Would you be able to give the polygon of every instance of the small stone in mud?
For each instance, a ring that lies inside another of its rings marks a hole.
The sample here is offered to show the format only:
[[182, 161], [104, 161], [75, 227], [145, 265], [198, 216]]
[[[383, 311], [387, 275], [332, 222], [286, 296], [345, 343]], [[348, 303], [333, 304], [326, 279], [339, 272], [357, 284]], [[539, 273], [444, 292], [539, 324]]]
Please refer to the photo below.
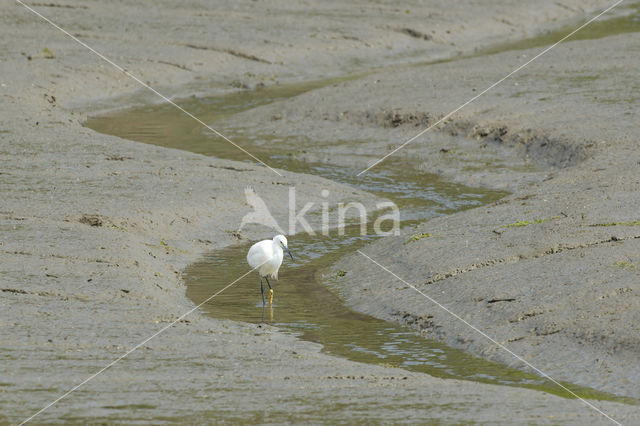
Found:
[[415, 38], [426, 40], [430, 40], [433, 38], [428, 34], [426, 34], [414, 29], [410, 28], [404, 28], [398, 31], [400, 31], [400, 32]]
[[126, 159], [134, 159], [131, 157], [121, 156], [115, 155], [114, 155], [104, 158], [109, 161], [123, 161]]
[[234, 80], [231, 84], [232, 87], [242, 89], [249, 89], [249, 86], [245, 83], [242, 82], [238, 80]]
[[83, 215], [79, 220], [80, 223], [86, 224], [93, 227], [99, 227], [103, 225], [103, 222], [100, 216], [94, 215]]

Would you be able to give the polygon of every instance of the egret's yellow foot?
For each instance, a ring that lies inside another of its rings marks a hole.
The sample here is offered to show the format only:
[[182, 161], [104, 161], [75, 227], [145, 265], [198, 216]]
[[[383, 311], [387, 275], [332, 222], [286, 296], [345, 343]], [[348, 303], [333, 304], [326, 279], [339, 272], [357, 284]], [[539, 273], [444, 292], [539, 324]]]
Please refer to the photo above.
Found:
[[273, 297], [273, 289], [270, 289], [268, 294], [269, 304], [272, 305]]

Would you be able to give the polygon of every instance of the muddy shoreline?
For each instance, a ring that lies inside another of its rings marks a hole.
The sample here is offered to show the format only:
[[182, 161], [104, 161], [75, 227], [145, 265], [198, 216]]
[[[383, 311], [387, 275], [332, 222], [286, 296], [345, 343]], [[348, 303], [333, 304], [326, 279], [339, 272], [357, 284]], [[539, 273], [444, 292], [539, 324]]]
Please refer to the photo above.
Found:
[[[627, 396], [639, 397], [639, 372], [637, 363], [640, 331], [637, 326], [638, 298], [638, 168], [638, 98], [629, 95], [628, 88], [635, 77], [626, 72], [636, 67], [624, 59], [639, 37], [637, 33], [591, 41], [572, 41], [553, 63], [553, 76], [542, 72], [546, 64], [532, 65], [525, 78], [515, 77], [511, 87], [488, 96], [462, 118], [462, 126], [453, 121], [441, 131], [462, 131], [478, 143], [466, 151], [457, 146], [416, 147], [406, 155], [417, 155], [427, 169], [438, 167], [444, 156], [435, 154], [436, 149], [450, 149], [461, 158], [488, 143], [511, 150], [544, 166], [536, 178], [528, 181], [512, 169], [503, 177], [517, 188], [514, 194], [495, 204], [424, 223], [405, 236], [376, 242], [363, 251], [415, 285], [550, 375]], [[390, 276], [381, 280], [369, 261], [355, 254], [339, 262], [325, 277], [339, 288], [346, 300], [358, 309], [378, 317], [414, 326], [425, 335], [514, 367], [520, 364], [517, 360]], [[436, 74], [456, 75], [455, 67], [444, 65], [422, 70], [425, 80]], [[596, 66], [585, 52], [590, 48], [604, 53]], [[465, 69], [482, 69], [483, 60], [455, 64]], [[345, 279], [335, 282], [336, 271], [346, 271]], [[569, 85], [548, 90], [563, 79]], [[397, 97], [405, 100], [412, 95], [406, 91]], [[420, 156], [430, 151], [437, 160]], [[488, 65], [500, 60], [494, 57], [484, 61]], [[522, 56], [529, 57], [535, 52], [523, 51]]]
[[[295, 182], [302, 203], [330, 184], [336, 202], [354, 190], [317, 178], [286, 173], [281, 178], [260, 167], [139, 144], [96, 133], [80, 126], [87, 114], [69, 108], [93, 103], [99, 110], [117, 98], [123, 107], [138, 90], [134, 83], [18, 5], [3, 2], [1, 114], [2, 230], [0, 245], [2, 260], [0, 422], [20, 422], [194, 306], [185, 296], [179, 272], [206, 251], [234, 243], [237, 218], [246, 211], [241, 191], [250, 183], [274, 201], [286, 196], [280, 188]], [[194, 314], [34, 419], [41, 423], [122, 422], [312, 422], [369, 420], [390, 421], [566, 422], [579, 424], [606, 420], [575, 402], [533, 391], [433, 378], [396, 369], [364, 365], [321, 354], [318, 347], [265, 327], [215, 320]], [[167, 1], [148, 11], [133, 2], [67, 2], [33, 7], [170, 96], [211, 92], [349, 73], [401, 62], [409, 54], [433, 58], [457, 54], [458, 45], [464, 52], [506, 37], [513, 39], [581, 17], [599, 2], [547, 2], [530, 9], [514, 1], [499, 2], [494, 9], [455, 2], [446, 10], [411, 8], [404, 10], [355, 4], [358, 13], [340, 4], [310, 14], [304, 5], [281, 2], [217, 5], [194, 2], [178, 7]], [[638, 421], [636, 407], [600, 401], [596, 404], [624, 423]], [[418, 25], [433, 27], [438, 37], [429, 40], [398, 30]], [[495, 14], [508, 22], [482, 24]], [[615, 147], [621, 160], [629, 160], [629, 153]], [[282, 32], [268, 33], [269, 28], [288, 28]], [[305, 43], [289, 43], [303, 34]], [[376, 198], [361, 193], [360, 198], [374, 202]]]

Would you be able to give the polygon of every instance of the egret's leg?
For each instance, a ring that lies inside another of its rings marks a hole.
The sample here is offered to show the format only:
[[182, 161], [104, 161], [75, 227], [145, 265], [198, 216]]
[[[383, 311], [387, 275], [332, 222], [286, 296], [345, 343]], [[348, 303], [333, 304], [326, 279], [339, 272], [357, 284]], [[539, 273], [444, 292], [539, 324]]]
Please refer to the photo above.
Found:
[[264, 290], [263, 285], [262, 276], [260, 276], [261, 296], [262, 294], [263, 308], [265, 305]]
[[274, 292], [271, 286], [267, 276], [265, 276], [265, 280], [266, 280], [269, 287], [269, 291], [268, 296], [270, 305], [272, 305], [273, 295]]

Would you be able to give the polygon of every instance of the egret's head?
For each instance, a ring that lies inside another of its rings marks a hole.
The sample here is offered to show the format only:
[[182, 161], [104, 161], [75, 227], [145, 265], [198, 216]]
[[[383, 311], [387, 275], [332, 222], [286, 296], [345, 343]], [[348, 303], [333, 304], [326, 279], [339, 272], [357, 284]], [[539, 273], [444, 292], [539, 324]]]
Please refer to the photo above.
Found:
[[288, 243], [286, 237], [283, 235], [276, 235], [272, 240], [282, 248], [284, 248], [288, 246]]
[[275, 243], [281, 248], [285, 250], [290, 256], [293, 261], [293, 257], [291, 253], [288, 248], [288, 243], [286, 237], [283, 235], [278, 235], [273, 238], [274, 243]]

